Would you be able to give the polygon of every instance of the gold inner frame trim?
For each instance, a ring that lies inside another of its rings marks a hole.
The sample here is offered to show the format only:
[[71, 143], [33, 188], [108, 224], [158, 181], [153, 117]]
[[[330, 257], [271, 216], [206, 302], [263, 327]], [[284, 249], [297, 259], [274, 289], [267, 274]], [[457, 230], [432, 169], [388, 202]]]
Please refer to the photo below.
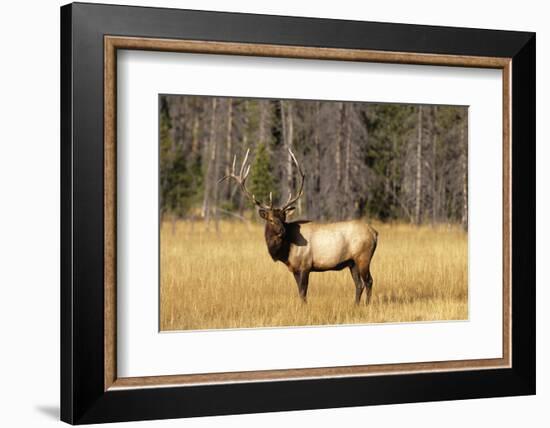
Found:
[[[411, 53], [261, 44], [105, 36], [104, 41], [104, 390], [152, 387], [187, 386], [209, 384], [291, 380], [318, 378], [356, 377], [360, 376], [504, 368], [511, 367], [511, 190], [512, 180], [511, 145], [511, 58]], [[503, 347], [502, 358], [393, 364], [346, 366], [334, 367], [272, 370], [121, 378], [117, 377], [116, 356], [116, 168], [116, 113], [117, 49], [271, 57], [427, 65], [451, 66], [502, 69], [503, 86], [503, 295]]]

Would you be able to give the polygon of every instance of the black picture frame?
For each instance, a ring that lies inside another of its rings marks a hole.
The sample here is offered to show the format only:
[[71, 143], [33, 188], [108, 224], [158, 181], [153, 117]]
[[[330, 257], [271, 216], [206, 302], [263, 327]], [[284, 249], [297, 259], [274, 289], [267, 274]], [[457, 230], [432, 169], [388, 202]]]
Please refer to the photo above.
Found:
[[[338, 407], [535, 394], [535, 120], [535, 37], [534, 33], [244, 14], [76, 3], [61, 7], [61, 420], [77, 424]], [[119, 390], [104, 390], [104, 222], [104, 153], [103, 148], [104, 126], [104, 35], [358, 49], [436, 54], [502, 57], [512, 58], [512, 341], [512, 368], [337, 378]]]

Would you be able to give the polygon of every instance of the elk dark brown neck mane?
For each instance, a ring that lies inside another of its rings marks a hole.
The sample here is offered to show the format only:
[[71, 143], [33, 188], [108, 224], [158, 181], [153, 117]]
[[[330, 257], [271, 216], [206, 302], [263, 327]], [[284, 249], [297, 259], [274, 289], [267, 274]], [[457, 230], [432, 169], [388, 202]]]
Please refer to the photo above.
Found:
[[304, 303], [307, 295], [309, 276], [311, 272], [322, 272], [349, 268], [356, 288], [356, 303], [359, 303], [362, 293], [366, 290], [366, 302], [369, 303], [372, 291], [373, 281], [370, 271], [370, 264], [378, 242], [378, 234], [372, 227], [360, 220], [353, 220], [329, 223], [318, 223], [306, 221], [298, 221], [287, 223], [286, 220], [295, 209], [295, 204], [303, 194], [305, 175], [290, 148], [289, 153], [301, 179], [296, 196], [293, 197], [291, 191], [286, 202], [278, 208], [274, 208], [272, 194], [269, 194], [269, 204], [262, 203], [247, 189], [246, 183], [251, 167], [247, 162], [249, 154], [247, 149], [239, 174], [235, 172], [236, 157], [234, 158], [231, 172], [220, 180], [231, 179], [238, 183], [242, 191], [258, 208], [259, 215], [265, 222], [264, 234], [268, 251], [272, 259], [284, 263], [293, 275], [297, 284], [300, 297]]
[[[286, 233], [283, 235], [279, 232], [276, 229], [271, 223], [266, 223], [264, 233], [265, 238], [268, 250], [270, 255], [274, 261], [280, 261], [286, 264], [288, 259], [290, 244], [285, 237]], [[282, 224], [284, 225], [286, 232], [286, 224]]]
[[280, 233], [275, 226], [268, 222], [266, 222], [264, 233], [265, 239], [269, 253], [273, 260], [282, 262], [287, 265], [291, 245], [298, 246], [303, 246], [307, 245], [307, 240], [301, 235], [300, 231], [301, 225], [311, 222], [307, 221], [297, 221], [288, 223], [284, 222], [282, 224], [284, 228], [284, 234]]

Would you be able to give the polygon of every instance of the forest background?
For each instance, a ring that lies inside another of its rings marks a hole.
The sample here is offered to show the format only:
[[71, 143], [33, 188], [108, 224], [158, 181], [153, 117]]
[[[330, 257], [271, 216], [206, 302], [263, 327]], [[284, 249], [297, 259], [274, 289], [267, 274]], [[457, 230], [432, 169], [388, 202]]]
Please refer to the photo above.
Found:
[[467, 229], [468, 196], [468, 151], [467, 106], [385, 104], [349, 102], [258, 99], [176, 95], [160, 95], [160, 209], [163, 220], [192, 219], [218, 222], [222, 218], [249, 218], [251, 205], [231, 182], [218, 183], [218, 179], [229, 173], [234, 155], [240, 161], [249, 148], [252, 167], [248, 185], [256, 197], [265, 199], [271, 191], [275, 201], [285, 198], [296, 185], [297, 173], [287, 150], [292, 149], [306, 173], [305, 194], [299, 201], [296, 218], [330, 221], [363, 217], [385, 222], [403, 222], [419, 224], [456, 223]]

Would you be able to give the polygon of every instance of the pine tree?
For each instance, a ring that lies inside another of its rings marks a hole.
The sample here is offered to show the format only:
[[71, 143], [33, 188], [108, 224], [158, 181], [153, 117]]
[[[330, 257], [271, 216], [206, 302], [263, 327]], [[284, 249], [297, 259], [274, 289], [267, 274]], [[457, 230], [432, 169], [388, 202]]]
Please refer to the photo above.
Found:
[[[251, 167], [250, 186], [251, 192], [255, 195], [257, 200], [266, 201], [269, 199], [269, 193], [274, 191], [275, 187], [272, 173], [270, 165], [270, 157], [268, 152], [264, 143], [261, 143], [257, 146], [254, 160]], [[276, 199], [279, 195], [273, 194], [273, 198]]]
[[160, 196], [161, 200], [162, 214], [168, 214], [174, 217], [183, 217], [193, 204], [194, 198], [202, 187], [202, 177], [198, 172], [196, 167], [189, 168], [187, 164], [187, 155], [175, 142], [171, 134], [171, 122], [166, 109], [162, 109], [160, 117], [160, 158], [161, 163], [160, 172]]

